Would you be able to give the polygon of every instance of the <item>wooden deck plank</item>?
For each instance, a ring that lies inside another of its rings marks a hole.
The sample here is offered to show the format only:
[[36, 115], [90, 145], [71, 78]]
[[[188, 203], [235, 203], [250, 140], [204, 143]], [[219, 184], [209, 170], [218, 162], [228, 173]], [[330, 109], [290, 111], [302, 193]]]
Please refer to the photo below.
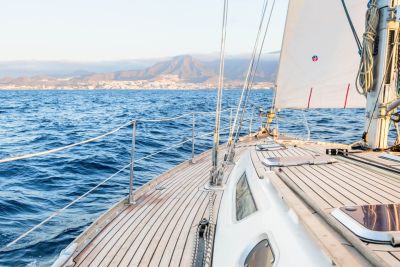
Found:
[[[128, 206], [102, 229], [75, 257], [78, 266], [187, 266], [191, 264], [196, 227], [201, 218], [208, 217], [208, 197], [210, 193], [199, 189], [207, 182], [211, 165], [210, 152], [205, 155], [194, 164], [186, 166], [178, 171], [169, 173], [159, 185], [164, 190], [155, 190], [153, 185], [133, 206]], [[354, 204], [380, 203], [400, 201], [400, 180], [374, 171], [368, 168], [364, 169], [348, 162], [342, 162], [328, 165], [271, 168], [278, 174], [286, 175], [303, 191], [317, 202], [327, 213], [335, 207]], [[330, 229], [325, 229], [323, 238], [312, 226], [322, 223], [308, 206], [298, 210], [308, 226], [310, 231], [314, 231], [315, 236], [324, 247], [336, 247], [343, 252], [332, 252], [338, 262], [344, 262], [350, 260], [357, 265], [363, 260], [355, 249], [350, 250], [339, 236]], [[257, 143], [254, 139], [237, 147], [235, 159], [250, 149], [252, 159], [259, 160], [255, 164], [257, 172], [267, 172], [271, 169], [261, 163], [265, 157], [288, 157], [310, 155], [316, 155], [316, 151], [298, 146], [291, 146], [287, 142], [287, 149], [274, 151], [256, 151], [253, 144]], [[368, 244], [370, 248], [386, 262], [395, 266], [400, 266], [400, 248], [394, 248], [388, 245]], [[292, 201], [294, 205], [299, 205], [295, 195], [287, 190], [285, 185], [276, 177], [275, 185], [279, 191], [284, 192], [283, 199]], [[216, 220], [222, 197], [224, 191], [214, 191], [214, 220]], [[324, 153], [325, 147], [315, 145], [319, 152]], [[225, 179], [232, 170], [233, 166], [228, 166]]]
[[325, 165], [310, 166], [310, 169], [313, 169], [319, 173], [324, 179], [329, 180], [338, 185], [338, 186], [343, 188], [342, 193], [346, 196], [354, 195], [361, 201], [357, 204], [367, 203], [372, 204], [383, 203], [388, 199], [383, 198], [367, 188], [362, 186], [359, 182], [354, 182], [346, 173], [342, 172], [334, 166], [330, 166], [335, 170], [328, 168], [328, 165], [337, 165], [335, 164], [328, 164]]
[[[169, 209], [175, 205], [180, 202], [180, 198], [177, 197], [186, 192], [192, 190], [198, 185], [198, 181], [194, 179], [187, 179], [188, 181], [185, 186], [181, 186], [174, 191], [170, 196], [161, 200], [163, 203], [158, 203], [155, 205], [156, 209], [154, 209], [152, 213], [147, 213], [145, 218], [139, 223], [133, 222], [135, 229], [129, 228], [130, 232], [125, 238], [118, 240], [118, 244], [114, 246], [103, 261], [101, 265], [105, 264], [109, 266], [112, 266], [126, 263], [120, 261], [126, 260], [125, 255], [133, 256], [132, 253], [136, 251], [137, 245], [146, 235], [148, 231], [152, 229], [152, 225], [157, 222], [157, 220], [161, 218], [165, 218]], [[192, 176], [196, 177], [201, 173], [197, 173]], [[207, 169], [208, 165], [206, 165], [202, 172]]]
[[[147, 250], [151, 243], [155, 244], [151, 251], [154, 252], [157, 247], [157, 245], [162, 237], [169, 239], [174, 229], [179, 232], [183, 229], [173, 227], [178, 224], [179, 220], [183, 214], [187, 214], [187, 212], [192, 210], [196, 202], [200, 200], [203, 201], [204, 199], [202, 192], [198, 191], [192, 191], [182, 202], [179, 207], [179, 204], [172, 208], [166, 217], [164, 219], [161, 215], [157, 220], [157, 223], [153, 224], [150, 231], [147, 231], [147, 233], [138, 245], [134, 254], [127, 251], [124, 260], [118, 265], [123, 266], [148, 266], [149, 262], [150, 255], [146, 257], [146, 250], [150, 254], [151, 250]], [[174, 250], [167, 250], [162, 252], [168, 255], [172, 254]], [[126, 265], [124, 265], [124, 262], [130, 262]], [[133, 249], [129, 250], [133, 252]]]
[[[168, 196], [172, 194], [176, 191], [176, 185], [172, 187], [165, 192], [164, 192], [159, 195], [149, 203], [143, 207], [140, 213], [136, 212], [131, 214], [129, 220], [124, 223], [115, 236], [112, 236], [112, 242], [108, 242], [105, 248], [101, 251], [102, 255], [97, 255], [95, 264], [100, 264], [100, 261], [105, 257], [113, 257], [113, 252], [119, 247], [121, 242], [123, 242], [123, 236], [127, 230], [134, 231], [142, 221], [147, 219], [156, 211], [158, 204], [160, 206], [168, 200]], [[186, 180], [181, 177], [182, 181], [181, 185], [183, 189], [184, 188], [189, 185], [190, 180]], [[181, 176], [186, 177], [185, 174]]]
[[[199, 198], [193, 198], [191, 203], [188, 204], [192, 208], [188, 208], [181, 206], [181, 211], [176, 212], [180, 215], [176, 223], [170, 223], [165, 227], [159, 227], [156, 234], [148, 245], [144, 254], [141, 258], [139, 265], [147, 265], [158, 266], [161, 258], [164, 252], [165, 248], [171, 239], [174, 234], [180, 234], [183, 226], [188, 218], [192, 213], [196, 213], [199, 208], [200, 204], [204, 202], [205, 194], [204, 192], [199, 191]], [[153, 262], [151, 260], [153, 259], [157, 259]]]
[[328, 181], [324, 180], [324, 178], [313, 170], [308, 168], [310, 166], [306, 166], [292, 167], [294, 168], [293, 172], [297, 172], [299, 176], [301, 176], [305, 183], [310, 184], [315, 192], [326, 200], [332, 207], [341, 206], [346, 203], [353, 203], [348, 198], [341, 194], [340, 189], [336, 191], [335, 185]]
[[[308, 183], [308, 182], [306, 178], [301, 174], [300, 175], [295, 173], [289, 168], [285, 168], [283, 171], [300, 189], [311, 196], [315, 199], [320, 202], [324, 210], [325, 209], [331, 208], [333, 207], [331, 203], [336, 203], [334, 204], [341, 203], [334, 199], [331, 199], [332, 197], [327, 195], [324, 191], [322, 192], [317, 192], [313, 189], [312, 184], [314, 182]], [[328, 201], [326, 199], [330, 199], [332, 200]]]
[[[153, 266], [179, 266], [179, 260], [181, 259], [182, 255], [186, 242], [189, 238], [190, 231], [192, 228], [195, 230], [197, 225], [201, 219], [205, 217], [208, 205], [208, 193], [202, 191], [201, 201], [197, 201], [193, 207], [186, 215], [186, 217], [182, 217], [175, 228], [180, 230], [178, 231], [174, 231], [170, 237], [156, 252], [160, 251], [161, 254], [155, 255], [152, 258]], [[196, 216], [198, 214], [203, 214], [204, 217], [200, 218]], [[180, 259], [177, 261], [172, 261], [174, 254], [176, 259]], [[190, 261], [186, 261], [183, 265], [188, 265]], [[192, 246], [190, 246], [190, 250], [192, 253]], [[194, 238], [194, 230], [192, 233]]]
[[[333, 231], [329, 227], [308, 205], [299, 199], [298, 195], [293, 192], [278, 176], [274, 175], [269, 176], [272, 184], [275, 187], [279, 194], [288, 206], [295, 211], [303, 225], [321, 246], [326, 254], [330, 256], [334, 265], [343, 266], [369, 266], [365, 264], [365, 260], [358, 256], [357, 257], [357, 252], [351, 251], [349, 247], [343, 245], [342, 240], [338, 234]], [[264, 176], [263, 172], [265, 171], [260, 164], [255, 164], [257, 172], [259, 176]]]
[[[363, 153], [357, 154], [357, 156], [367, 160], [371, 160], [377, 163], [383, 164], [387, 166], [389, 166], [393, 168], [400, 169], [400, 162], [395, 162], [397, 161], [379, 157], [381, 156], [385, 153], [382, 152], [367, 152]], [[400, 155], [394, 154], [395, 156], [399, 156]]]
[[400, 262], [400, 251], [390, 251], [389, 253], [393, 256]]
[[296, 167], [296, 169], [300, 174], [301, 172], [306, 179], [308, 179], [304, 181], [312, 181], [313, 183], [309, 184], [314, 186], [313, 188], [319, 195], [324, 196], [330, 197], [326, 199], [333, 207], [352, 204], [357, 202], [361, 202], [362, 200], [356, 198], [355, 200], [350, 196], [343, 194], [344, 189], [330, 179], [327, 179], [316, 170], [313, 167], [315, 166], [303, 165], [305, 166]]
[[371, 179], [365, 175], [361, 175], [358, 173], [353, 171], [351, 172], [346, 168], [346, 164], [339, 163], [334, 165], [336, 167], [329, 166], [325, 166], [333, 172], [338, 171], [342, 174], [346, 175], [347, 179], [349, 179], [366, 189], [365, 193], [366, 192], [371, 192], [371, 194], [380, 196], [384, 199], [381, 200], [382, 203], [395, 202], [400, 202], [399, 194], [389, 187], [381, 183], [381, 181], [379, 178]]
[[395, 267], [399, 267], [400, 265], [400, 263], [398, 259], [390, 253], [389, 252], [379, 251], [375, 251], [376, 254], [383, 260], [388, 264], [391, 266]]
[[95, 239], [86, 246], [84, 250], [80, 252], [76, 258], [77, 266], [84, 262], [90, 263], [93, 259], [104, 246], [109, 243], [111, 238], [120, 230], [133, 215], [138, 216], [146, 210], [141, 208], [161, 196], [160, 195], [167, 193], [172, 190], [174, 190], [173, 187], [183, 179], [179, 180], [179, 176], [175, 174], [171, 176], [171, 178], [164, 181], [159, 184], [159, 186], [168, 188], [162, 191], [158, 190], [153, 190], [137, 200], [137, 204], [135, 205], [128, 206], [125, 213], [121, 214], [116, 218], [105, 228], [101, 231]]
[[360, 175], [364, 177], [369, 179], [375, 183], [381, 184], [391, 189], [397, 193], [395, 194], [400, 194], [400, 190], [399, 186], [400, 182], [400, 178], [398, 179], [393, 179], [395, 178], [385, 176], [380, 173], [374, 172], [370, 170], [367, 170], [355, 164], [345, 164], [338, 167], [345, 167], [348, 172], [353, 173], [355, 174], [353, 175]]
[[[161, 252], [162, 256], [172, 263], [175, 257], [179, 265], [184, 257], [183, 252], [192, 246], [194, 238], [188, 235], [192, 230], [195, 219], [200, 220], [198, 216], [206, 214], [208, 200], [206, 200], [207, 193], [198, 189], [208, 182], [209, 172], [211, 167], [210, 150], [196, 159], [194, 165], [187, 165], [175, 172], [169, 171], [162, 176], [168, 175], [159, 183], [152, 182], [151, 186], [137, 201], [134, 205], [129, 206], [109, 223], [92, 239], [86, 244], [81, 244], [85, 247], [74, 256], [75, 266], [113, 266], [118, 263], [122, 266], [126, 265], [140, 265], [147, 266], [151, 261], [153, 254]], [[254, 145], [254, 140], [251, 141], [237, 147], [235, 159], [243, 151]], [[224, 148], [221, 147], [220, 157], [222, 160]], [[227, 174], [232, 170], [232, 166], [227, 166]], [[160, 190], [155, 190], [156, 185], [166, 189]], [[216, 198], [220, 199], [221, 193], [217, 193]], [[176, 249], [170, 250], [172, 243]]]
[[[181, 236], [175, 246], [174, 251], [169, 263], [169, 266], [187, 266], [191, 263], [193, 251], [194, 247], [193, 248], [194, 243], [196, 230], [198, 222], [203, 218], [207, 218], [208, 212], [207, 208], [208, 206], [208, 201], [203, 201], [202, 206], [195, 215], [193, 219], [191, 224], [186, 224], [185, 227], [181, 233]], [[222, 194], [217, 194], [220, 195]]]
[[[100, 251], [104, 252], [104, 250], [115, 245], [116, 240], [123, 234], [133, 221], [140, 219], [143, 214], [154, 208], [154, 204], [162, 198], [163, 196], [172, 192], [175, 190], [175, 186], [182, 182], [186, 179], [184, 175], [180, 174], [171, 176], [171, 181], [169, 178], [166, 183], [161, 183], [160, 186], [167, 186], [166, 190], [155, 190], [150, 192], [150, 196], [143, 196], [144, 200], [142, 201], [139, 199], [136, 205], [131, 206], [129, 216], [126, 216], [118, 221], [116, 226], [112, 229], [108, 228], [103, 229], [104, 237], [99, 236], [94, 242], [91, 242], [91, 244], [98, 244], [95, 249], [90, 251], [85, 249], [86, 253], [90, 254], [88, 257], [83, 259], [86, 264], [91, 264], [95, 257], [97, 260], [92, 264], [94, 265], [99, 264], [98, 260], [101, 258], [97, 255], [101, 252]], [[194, 170], [191, 168], [186, 168], [183, 174], [189, 174]], [[201, 168], [202, 164], [199, 162], [196, 168]], [[204, 165], [208, 164], [205, 161], [203, 164]], [[79, 256], [78, 254], [77, 260], [79, 260]], [[90, 246], [87, 248], [90, 249]]]
[[[192, 225], [186, 224], [184, 229], [181, 234], [186, 235], [186, 239], [180, 238], [175, 246], [174, 251], [169, 263], [170, 266], [187, 266], [191, 263], [192, 257], [194, 237], [197, 225], [201, 218], [207, 217], [211, 216], [206, 208], [202, 217], [200, 217], [201, 213], [199, 212], [197, 213]], [[212, 194], [216, 196], [214, 198], [213, 213], [214, 223], [216, 226], [217, 222], [220, 205], [224, 191], [216, 191]], [[255, 144], [250, 146], [238, 146], [236, 151], [235, 160], [238, 160], [244, 151], [245, 152], [250, 147], [251, 151], [255, 150]], [[226, 166], [223, 184], [227, 182], [228, 177], [233, 169], [233, 166]]]

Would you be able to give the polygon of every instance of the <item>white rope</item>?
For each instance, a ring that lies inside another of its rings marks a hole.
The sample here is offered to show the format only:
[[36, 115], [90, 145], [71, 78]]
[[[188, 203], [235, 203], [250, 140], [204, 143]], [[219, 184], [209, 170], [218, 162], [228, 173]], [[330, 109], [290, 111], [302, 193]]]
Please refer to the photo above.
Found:
[[[372, 88], [374, 81], [374, 51], [375, 39], [377, 34], [379, 19], [379, 10], [377, 6], [376, 0], [371, 0], [367, 11], [366, 16], [365, 32], [363, 36], [363, 43], [362, 48], [361, 59], [359, 69], [357, 76], [358, 84], [356, 81], [356, 88], [359, 93], [366, 96], [367, 94]], [[358, 83], [359, 83], [361, 88], [359, 88]]]
[[[377, 97], [375, 102], [373, 110], [369, 118], [368, 125], [368, 126], [365, 132], [366, 133], [368, 134], [372, 121], [375, 112], [378, 106], [379, 99], [381, 98]], [[384, 86], [385, 79], [382, 79], [378, 90], [378, 96], [380, 95], [382, 90]], [[392, 64], [387, 64], [385, 69], [384, 70], [383, 77], [386, 77], [390, 70], [389, 69], [391, 65]], [[393, 59], [395, 55], [394, 56], [395, 50], [397, 54], [397, 49], [392, 49], [392, 50], [389, 57], [387, 62], [389, 62]], [[399, 43], [400, 31], [397, 31], [395, 37], [394, 36], [394, 41], [397, 45]]]

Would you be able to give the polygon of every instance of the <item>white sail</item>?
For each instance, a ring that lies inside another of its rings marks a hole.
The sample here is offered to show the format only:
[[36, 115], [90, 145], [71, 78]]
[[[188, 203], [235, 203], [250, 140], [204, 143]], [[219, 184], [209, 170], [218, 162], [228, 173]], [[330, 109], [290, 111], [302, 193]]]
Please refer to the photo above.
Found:
[[[359, 94], [355, 87], [356, 77], [360, 60], [356, 43], [340, 0], [290, 0], [283, 42], [276, 86], [275, 108], [295, 108], [299, 109], [308, 108], [352, 108], [365, 107], [365, 97]], [[346, 0], [345, 2], [353, 23], [358, 35], [361, 40], [365, 22], [365, 15], [368, 0]]]

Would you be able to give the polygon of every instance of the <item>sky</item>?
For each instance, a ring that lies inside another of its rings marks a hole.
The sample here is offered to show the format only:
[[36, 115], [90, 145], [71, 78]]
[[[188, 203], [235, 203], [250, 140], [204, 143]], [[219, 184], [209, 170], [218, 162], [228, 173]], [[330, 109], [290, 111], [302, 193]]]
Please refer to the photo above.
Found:
[[[185, 54], [205, 54], [219, 52], [220, 41], [223, 0], [33, 0], [0, 0], [0, 61], [21, 60], [56, 60], [89, 61], [156, 58]], [[250, 53], [254, 42], [264, 0], [229, 0], [229, 7], [226, 54], [239, 54]], [[280, 50], [288, 0], [276, 0], [275, 7], [264, 51], [268, 52]]]

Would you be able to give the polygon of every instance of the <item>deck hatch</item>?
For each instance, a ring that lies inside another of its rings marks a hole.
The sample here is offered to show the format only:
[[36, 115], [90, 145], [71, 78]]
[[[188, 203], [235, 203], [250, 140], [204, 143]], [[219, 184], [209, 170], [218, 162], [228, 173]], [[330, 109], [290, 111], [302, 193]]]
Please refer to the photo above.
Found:
[[379, 157], [381, 158], [393, 161], [398, 162], [400, 163], [400, 156], [395, 155], [387, 153], [384, 154]]
[[332, 212], [332, 215], [354, 233], [362, 239], [367, 241], [371, 241], [379, 243], [391, 243], [394, 236], [399, 235], [400, 231], [400, 204], [379, 204], [377, 205], [347, 206], [336, 209]]
[[256, 145], [256, 150], [259, 151], [273, 151], [286, 149], [286, 147], [278, 143], [272, 142], [269, 142], [265, 143]]
[[262, 161], [266, 166], [273, 167], [285, 167], [290, 166], [311, 165], [315, 165], [328, 164], [336, 162], [337, 161], [333, 158], [329, 156], [323, 155], [316, 155], [314, 156], [310, 155], [306, 155], [304, 156], [298, 156], [276, 157], [272, 157], [266, 158]]

